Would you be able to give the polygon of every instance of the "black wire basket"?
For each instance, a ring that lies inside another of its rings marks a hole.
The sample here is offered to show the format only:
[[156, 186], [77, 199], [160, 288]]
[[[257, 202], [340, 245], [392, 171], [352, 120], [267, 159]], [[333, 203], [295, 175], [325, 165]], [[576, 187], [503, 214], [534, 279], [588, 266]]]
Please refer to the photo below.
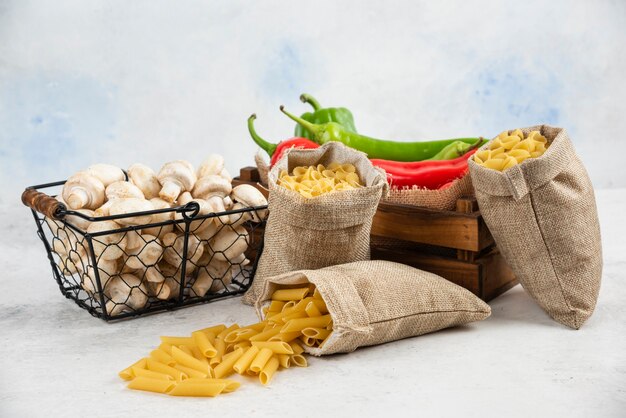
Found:
[[110, 216], [88, 216], [80, 211], [70, 210], [53, 196], [38, 190], [61, 187], [65, 181], [28, 187], [22, 195], [22, 202], [31, 208], [38, 230], [38, 234], [44, 245], [56, 280], [63, 295], [73, 300], [92, 315], [107, 321], [137, 316], [215, 300], [243, 293], [250, 287], [263, 246], [263, 231], [267, 214], [267, 206], [258, 206], [201, 215], [198, 203], [192, 201], [183, 206]]

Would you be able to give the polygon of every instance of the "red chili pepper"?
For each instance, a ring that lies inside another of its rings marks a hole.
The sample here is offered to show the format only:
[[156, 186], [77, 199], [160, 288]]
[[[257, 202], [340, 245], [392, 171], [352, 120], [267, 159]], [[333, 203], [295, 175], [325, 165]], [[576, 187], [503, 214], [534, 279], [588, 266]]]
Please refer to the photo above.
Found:
[[270, 166], [273, 166], [283, 155], [286, 151], [293, 148], [302, 149], [311, 149], [318, 148], [320, 145], [306, 138], [301, 138], [297, 137], [282, 141], [277, 144], [272, 144], [259, 137], [254, 128], [253, 122], [257, 115], [253, 114], [248, 118], [248, 127], [250, 134], [255, 142], [256, 143], [271, 156]]
[[417, 168], [406, 167], [406, 163], [403, 168], [396, 166], [391, 162], [383, 160], [373, 164], [386, 170], [389, 182], [392, 187], [407, 187], [416, 186], [431, 189], [437, 189], [454, 180], [461, 177], [467, 172], [468, 168], [467, 160], [475, 153], [476, 148], [463, 156], [453, 160], [429, 161], [427, 165], [422, 165]]

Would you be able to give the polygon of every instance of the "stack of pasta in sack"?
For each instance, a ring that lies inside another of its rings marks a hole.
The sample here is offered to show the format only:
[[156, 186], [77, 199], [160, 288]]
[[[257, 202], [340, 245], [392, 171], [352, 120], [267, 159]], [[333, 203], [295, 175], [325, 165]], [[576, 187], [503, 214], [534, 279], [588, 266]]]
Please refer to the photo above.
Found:
[[292, 366], [307, 367], [307, 362], [303, 354], [303, 346], [320, 347], [331, 334], [333, 325], [325, 303], [313, 285], [276, 290], [272, 295], [270, 305], [264, 309], [265, 320], [244, 327], [234, 324], [229, 327], [219, 325], [195, 331], [189, 337], [161, 337], [161, 344], [146, 357], [120, 372], [119, 377], [129, 381], [128, 387], [132, 389], [163, 393], [174, 396], [214, 396], [236, 390], [241, 383], [226, 378], [236, 373], [240, 375], [257, 376], [263, 385], [269, 384], [278, 369], [286, 369]]

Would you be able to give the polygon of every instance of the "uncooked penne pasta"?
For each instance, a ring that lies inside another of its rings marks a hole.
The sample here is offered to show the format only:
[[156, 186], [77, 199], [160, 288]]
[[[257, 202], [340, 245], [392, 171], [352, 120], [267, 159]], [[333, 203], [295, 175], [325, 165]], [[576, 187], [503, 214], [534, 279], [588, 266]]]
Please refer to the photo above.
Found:
[[184, 366], [181, 364], [177, 364], [173, 366], [175, 369], [179, 370], [184, 373], [190, 378], [205, 378], [209, 377], [209, 374], [204, 372], [199, 371], [199, 370]]
[[302, 330], [302, 334], [303, 334], [308, 337], [322, 340], [326, 338], [331, 332], [331, 331], [325, 328], [316, 328], [310, 327], [312, 328], [306, 328]]
[[273, 355], [274, 354], [271, 349], [265, 348], [260, 348], [260, 352], [256, 355], [249, 368], [250, 371], [258, 374]]
[[192, 336], [198, 348], [204, 357], [209, 358], [215, 357], [217, 354], [217, 350], [210, 341], [206, 333], [198, 331], [192, 332]]
[[158, 348], [171, 356], [171, 351], [172, 345], [167, 343], [161, 343]]
[[[223, 383], [227, 386], [223, 389], [222, 393], [226, 393], [233, 392], [241, 386], [240, 382], [234, 380], [228, 379], [224, 379], [212, 378], [208, 381], [215, 383]], [[204, 383], [205, 379], [199, 379], [191, 378], [187, 380], [192, 383]]]
[[267, 385], [272, 379], [279, 366], [279, 361], [276, 357], [272, 357], [266, 364], [261, 371], [259, 375], [259, 380], [263, 385]]
[[310, 317], [317, 317], [322, 315], [316, 304], [312, 301], [307, 304], [307, 305], [305, 309], [306, 314]]
[[302, 346], [296, 341], [292, 341], [291, 343], [290, 341], [290, 346], [295, 354], [300, 354], [304, 352], [304, 350]]
[[299, 367], [307, 367], [307, 361], [305, 357], [301, 354], [294, 354], [290, 357], [292, 364], [293, 364]]
[[294, 301], [303, 299], [307, 294], [309, 290], [307, 286], [306, 288], [280, 289], [275, 291], [270, 299], [281, 301]]
[[154, 392], [159, 393], [166, 393], [170, 391], [175, 387], [175, 383], [171, 381], [167, 380], [159, 379], [154, 379], [146, 377], [141, 376], [137, 377], [130, 381], [127, 387], [131, 389], [138, 390]]
[[241, 375], [245, 373], [260, 350], [257, 346], [251, 346], [245, 351], [243, 355], [239, 357], [233, 366], [233, 370], [237, 373]]
[[293, 354], [293, 350], [289, 344], [285, 342], [279, 341], [268, 342], [254, 341], [251, 345], [256, 346], [260, 349], [266, 348], [271, 350], [274, 354]]
[[133, 372], [133, 367], [142, 368], [146, 368], [146, 358], [142, 358], [128, 367], [118, 373], [119, 377], [123, 379], [124, 380], [132, 380], [135, 376]]
[[279, 354], [276, 356], [279, 362], [280, 366], [284, 368], [288, 368], [291, 366], [290, 355], [286, 354]]
[[178, 363], [184, 366], [192, 368], [208, 374], [209, 365], [205, 363], [186, 353], [177, 347], [172, 347], [172, 356], [176, 361]]
[[240, 328], [240, 326], [236, 323], [230, 326], [231, 327], [226, 328], [216, 335], [216, 339], [224, 339], [226, 335], [235, 330]]
[[280, 312], [285, 304], [285, 302], [284, 301], [272, 300], [268, 308], [268, 311], [275, 312]]
[[197, 346], [192, 346], [194, 347], [191, 347], [192, 356], [197, 359], [206, 364], [209, 365], [209, 361], [207, 357], [205, 356], [204, 355]]
[[182, 351], [191, 356], [193, 356], [192, 346], [181, 345], [176, 347]]
[[217, 335], [221, 332], [226, 329], [226, 326], [222, 324], [219, 325], [210, 327], [199, 330], [197, 331], [199, 332], [208, 333], [212, 333], [213, 335]]
[[176, 362], [172, 357], [171, 355], [160, 349], [156, 349], [150, 352], [150, 357], [160, 362], [169, 366], [173, 366]]
[[235, 343], [233, 346], [233, 350], [236, 350], [237, 348], [241, 348], [245, 350], [251, 346], [251, 343], [248, 341], [240, 341], [242, 342]]
[[209, 379], [204, 379], [204, 381], [195, 380], [190, 382], [186, 381], [178, 384], [171, 390], [167, 393], [172, 396], [182, 396], [205, 397], [213, 397], [218, 395], [223, 392], [227, 385], [226, 383], [220, 381], [216, 382]]
[[166, 365], [155, 360], [151, 358], [147, 358], [146, 369], [161, 373], [167, 374], [173, 377], [175, 380], [180, 381], [187, 379], [188, 376], [184, 373], [172, 367]]
[[159, 379], [163, 380], [174, 381], [174, 378], [171, 376], [163, 373], [159, 373], [154, 371], [142, 368], [137, 367], [133, 367], [133, 372], [135, 377], [144, 377], [154, 379]]
[[281, 332], [291, 332], [300, 331], [305, 328], [314, 327], [326, 327], [330, 323], [331, 319], [330, 315], [324, 315], [319, 317], [313, 317], [301, 318], [293, 319], [288, 322], [281, 328]]
[[239, 348], [225, 357], [222, 362], [215, 367], [213, 371], [215, 378], [222, 378], [231, 374], [232, 374], [234, 365], [237, 361], [244, 353], [243, 349]]
[[283, 333], [282, 332], [277, 334], [269, 339], [267, 340], [270, 341], [278, 341], [287, 342], [287, 343], [297, 339], [298, 338], [302, 335], [302, 333], [298, 331], [295, 332]]
[[259, 341], [266, 341], [276, 335], [280, 332], [280, 327], [276, 327], [274, 328], [260, 333], [253, 336], [249, 339], [250, 342]]

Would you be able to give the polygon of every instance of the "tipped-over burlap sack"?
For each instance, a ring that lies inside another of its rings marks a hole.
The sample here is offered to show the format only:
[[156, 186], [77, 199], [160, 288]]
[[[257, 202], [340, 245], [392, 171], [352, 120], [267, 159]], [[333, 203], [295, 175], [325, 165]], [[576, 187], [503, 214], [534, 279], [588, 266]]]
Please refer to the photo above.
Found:
[[468, 173], [462, 177], [453, 181], [452, 185], [444, 189], [434, 189], [434, 190], [416, 187], [395, 189], [391, 188], [389, 194], [385, 200], [386, 203], [393, 203], [423, 207], [441, 210], [454, 210], [456, 206], [456, 202], [459, 198], [473, 196], [474, 194], [470, 175]]
[[314, 270], [301, 270], [269, 278], [255, 305], [258, 315], [262, 318], [262, 310], [274, 291], [281, 286], [313, 283], [323, 298], [333, 321], [333, 331], [325, 344], [318, 348], [304, 347], [307, 352], [316, 356], [353, 351], [359, 347], [374, 345], [428, 333], [454, 326], [485, 319], [490, 315], [490, 307], [470, 292], [434, 274], [401, 264], [382, 260], [356, 262]]
[[592, 313], [595, 307], [600, 286], [602, 262], [600, 231], [593, 188], [585, 168], [576, 153], [565, 129], [542, 125], [521, 129], [526, 134], [536, 130], [546, 137], [550, 145], [541, 157], [527, 160], [503, 172], [496, 171], [480, 166], [470, 159], [470, 170], [480, 211], [502, 254], [525, 289], [553, 319], [577, 330]]
[[[253, 304], [262, 289], [266, 278], [299, 269], [315, 269], [349, 262], [370, 259], [370, 231], [373, 218], [380, 200], [387, 192], [386, 176], [383, 171], [373, 166], [365, 154], [337, 142], [330, 142], [318, 148], [305, 150], [294, 149], [285, 154], [269, 172], [268, 181], [270, 193], [268, 201], [269, 213], [264, 236], [264, 246], [251, 287], [242, 299], [243, 303]], [[333, 162], [354, 164], [364, 187], [328, 193], [314, 198], [307, 198], [276, 184], [281, 170], [292, 171], [296, 166], [327, 165]]]

